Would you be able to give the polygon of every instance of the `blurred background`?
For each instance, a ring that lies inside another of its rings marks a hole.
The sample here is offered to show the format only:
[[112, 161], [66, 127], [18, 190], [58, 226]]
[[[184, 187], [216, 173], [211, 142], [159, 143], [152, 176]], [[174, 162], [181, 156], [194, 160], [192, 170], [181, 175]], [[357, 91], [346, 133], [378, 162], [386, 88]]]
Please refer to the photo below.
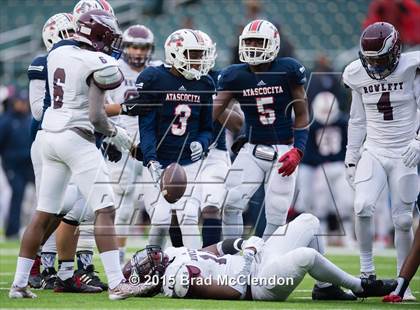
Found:
[[[308, 69], [308, 76], [313, 73], [307, 86], [308, 96], [310, 103], [319, 92], [328, 91], [336, 96], [338, 105], [345, 119], [349, 106], [348, 97], [340, 83], [341, 72], [348, 63], [357, 58], [359, 37], [363, 28], [370, 23], [382, 20], [390, 22], [399, 30], [404, 46], [404, 50], [419, 49], [420, 39], [420, 3], [415, 0], [378, 0], [374, 1], [358, 0], [316, 0], [312, 1], [300, 0], [212, 0], [109, 0], [123, 30], [134, 24], [144, 24], [155, 33], [155, 59], [163, 60], [163, 43], [169, 34], [179, 28], [199, 29], [208, 33], [216, 43], [218, 56], [215, 68], [220, 69], [230, 64], [239, 62], [237, 54], [238, 37], [244, 26], [253, 19], [267, 19], [277, 26], [281, 35], [281, 45], [280, 56], [296, 57]], [[30, 156], [31, 140], [29, 136], [30, 113], [28, 103], [28, 82], [26, 70], [34, 57], [45, 52], [41, 37], [42, 26], [49, 17], [60, 12], [71, 12], [77, 1], [65, 0], [1, 0], [0, 21], [0, 156], [2, 163], [0, 170], [0, 225], [7, 238], [16, 238], [35, 202]], [[250, 204], [249, 222], [253, 223], [259, 217], [261, 206], [261, 192]], [[308, 166], [312, 165], [309, 152], [306, 157]], [[384, 227], [385, 236], [391, 227]], [[305, 211], [298, 206], [295, 212]], [[322, 215], [327, 223], [329, 215]]]

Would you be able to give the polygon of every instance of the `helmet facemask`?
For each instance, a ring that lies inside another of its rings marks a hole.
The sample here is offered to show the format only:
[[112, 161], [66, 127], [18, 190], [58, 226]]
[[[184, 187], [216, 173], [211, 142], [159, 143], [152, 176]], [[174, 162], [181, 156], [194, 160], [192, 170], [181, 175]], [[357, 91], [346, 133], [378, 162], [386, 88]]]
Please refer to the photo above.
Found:
[[[153, 44], [147, 43], [141, 44], [127, 43], [123, 43], [124, 48], [123, 53], [123, 57], [125, 61], [126, 62], [131, 66], [137, 68], [141, 68], [147, 64], [150, 60], [152, 56], [154, 48]], [[130, 48], [140, 49], [140, 53], [136, 52], [130, 51]]]
[[401, 44], [396, 44], [391, 51], [383, 55], [375, 56], [377, 55], [368, 56], [367, 52], [363, 53], [361, 50], [359, 53], [359, 57], [368, 75], [372, 78], [378, 80], [384, 79], [388, 76], [394, 71], [398, 64], [401, 52]]
[[[252, 35], [241, 35], [239, 38], [239, 58], [241, 62], [247, 63], [251, 65], [258, 65], [263, 63], [267, 63], [273, 61], [277, 55], [277, 50], [273, 40], [263, 36], [256, 34]], [[250, 40], [259, 41], [258, 44], [250, 45]]]
[[192, 80], [194, 79], [199, 80], [202, 75], [206, 75], [208, 71], [207, 68], [210, 62], [208, 58], [208, 50], [205, 46], [201, 48], [196, 47], [192, 48], [184, 48], [182, 52], [177, 56], [173, 55], [174, 58], [173, 65], [177, 70], [180, 73], [188, 80]]

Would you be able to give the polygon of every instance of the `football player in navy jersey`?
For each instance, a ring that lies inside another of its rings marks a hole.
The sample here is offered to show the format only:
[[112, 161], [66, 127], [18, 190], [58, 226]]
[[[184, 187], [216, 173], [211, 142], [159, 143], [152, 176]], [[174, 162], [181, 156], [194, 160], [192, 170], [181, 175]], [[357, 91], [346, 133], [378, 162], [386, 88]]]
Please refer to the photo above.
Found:
[[[280, 226], [286, 223], [287, 212], [292, 201], [296, 177], [295, 170], [303, 155], [308, 134], [309, 119], [304, 84], [306, 83], [305, 68], [293, 58], [276, 58], [280, 47], [279, 33], [273, 24], [264, 20], [255, 20], [245, 27], [239, 39], [239, 56], [243, 64], [232, 65], [223, 70], [218, 81], [218, 94], [214, 105], [217, 118], [233, 97], [239, 102], [245, 115], [247, 143], [244, 144], [232, 166], [232, 173], [230, 173], [226, 183], [229, 193], [225, 204], [223, 229], [224, 237], [239, 236], [243, 233], [242, 213], [249, 200], [264, 180], [265, 184], [265, 200], [267, 223], [264, 233], [265, 240]], [[291, 116], [293, 109], [295, 116], [294, 122]]]
[[[344, 231], [344, 245], [351, 246], [353, 232], [351, 211], [353, 202], [353, 191], [347, 183], [344, 162], [347, 140], [347, 133], [348, 119], [339, 111], [339, 104], [336, 97], [330, 92], [321, 92], [317, 94], [312, 102], [314, 120], [311, 125], [306, 148], [305, 154], [299, 167], [298, 179], [297, 183], [298, 191], [297, 199], [295, 205], [300, 212], [310, 212], [311, 207], [314, 213], [320, 220], [322, 233], [327, 233], [327, 215], [331, 211], [339, 217], [341, 227], [340, 231]], [[312, 199], [315, 195], [317, 199]]]
[[[164, 46], [166, 62], [172, 66], [147, 67], [138, 77], [136, 82], [138, 87], [139, 96], [130, 101], [131, 105], [122, 108], [132, 114], [143, 114], [139, 117], [140, 145], [144, 165], [148, 167], [149, 173], [145, 173], [144, 179], [145, 185], [145, 196], [146, 208], [151, 218], [151, 227], [149, 240], [150, 244], [163, 244], [171, 219], [171, 209], [176, 210], [185, 245], [192, 248], [201, 248], [198, 226], [198, 214], [200, 206], [200, 200], [198, 186], [194, 183], [197, 178], [203, 153], [207, 151], [212, 139], [212, 96], [215, 91], [214, 81], [206, 75], [209, 64], [207, 56], [207, 47], [202, 36], [196, 31], [188, 29], [182, 29], [174, 32], [167, 39]], [[169, 204], [160, 194], [156, 183], [159, 181], [162, 169], [175, 161], [183, 166], [187, 174], [188, 184], [184, 197], [174, 204]]]

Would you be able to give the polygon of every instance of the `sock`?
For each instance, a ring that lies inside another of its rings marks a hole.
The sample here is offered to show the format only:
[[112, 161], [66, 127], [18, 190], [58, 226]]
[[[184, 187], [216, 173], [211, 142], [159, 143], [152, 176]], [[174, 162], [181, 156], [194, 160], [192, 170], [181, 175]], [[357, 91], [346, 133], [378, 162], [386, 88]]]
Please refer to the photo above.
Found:
[[408, 287], [409, 281], [408, 281], [401, 277], [398, 277], [397, 279], [397, 283], [398, 283], [396, 288], [393, 293], [396, 295], [398, 295], [402, 298], [403, 298], [406, 291]]
[[77, 262], [77, 269], [80, 270], [85, 270], [87, 267], [88, 266], [93, 264], [93, 253], [92, 251], [82, 250], [84, 251], [80, 251], [76, 252]]
[[55, 263], [56, 253], [52, 252], [42, 252], [41, 255], [41, 262], [44, 269], [50, 268], [54, 268]]
[[168, 229], [170, 229], [166, 226], [161, 226], [153, 225], [152, 223], [149, 233], [149, 237], [148, 241], [149, 245], [158, 245], [164, 248], [165, 240], [166, 237], [168, 233]]
[[242, 210], [236, 209], [230, 210], [226, 210], [228, 209], [224, 208], [223, 215], [223, 226], [222, 224], [223, 237], [224, 239], [231, 238], [238, 238], [242, 237], [243, 231], [243, 221]]
[[120, 264], [122, 267], [125, 263], [125, 259], [126, 249], [125, 247], [119, 247], [119, 256]]
[[405, 259], [409, 253], [412, 245], [413, 239], [413, 235], [411, 227], [408, 231], [396, 228], [395, 231], [395, 246], [397, 254], [397, 276], [400, 272], [400, 270]]
[[113, 289], [121, 283], [124, 279], [124, 278], [119, 261], [119, 254], [118, 250], [112, 250], [106, 252], [100, 253], [101, 260], [108, 280], [108, 285], [110, 289]]
[[361, 280], [347, 273], [335, 265], [319, 253], [316, 253], [315, 259], [313, 265], [309, 268], [308, 273], [314, 278], [319, 281], [330, 283], [350, 289], [355, 292], [362, 292]]
[[198, 226], [198, 219], [184, 219], [182, 224], [180, 226], [182, 234], [183, 245], [189, 249], [197, 249], [201, 248], [202, 243], [201, 239], [201, 235]]
[[[321, 225], [318, 231], [318, 232], [310, 242], [308, 246], [309, 247], [314, 249], [319, 253], [323, 255], [325, 254], [325, 249], [324, 240], [321, 232], [322, 228]], [[328, 287], [332, 285], [331, 283], [324, 282], [317, 280], [316, 281], [316, 286], [320, 288], [324, 288]]]
[[17, 265], [13, 283], [13, 286], [21, 287], [26, 287], [28, 284], [29, 275], [34, 261], [33, 259], [26, 258], [22, 257], [18, 257], [17, 261]]
[[57, 275], [60, 279], [64, 281], [72, 277], [74, 273], [74, 260], [59, 260], [58, 263], [58, 270]]
[[373, 258], [373, 225], [371, 217], [362, 217], [356, 216], [355, 223], [355, 227], [356, 237], [359, 245], [360, 253], [360, 271], [368, 273], [374, 273], [375, 270]]
[[184, 246], [182, 234], [181, 229], [179, 226], [173, 226], [171, 225], [169, 229], [169, 234], [171, 242], [173, 247], [180, 247]]
[[55, 231], [46, 241], [42, 246], [41, 253], [43, 252], [48, 253], [57, 253], [56, 240], [56, 238]]
[[222, 232], [221, 223], [221, 219], [210, 218], [208, 219], [203, 219], [202, 236], [203, 243], [202, 248], [218, 243], [221, 239], [221, 230]]
[[263, 236], [263, 240], [266, 241], [267, 241], [268, 238], [271, 237], [280, 225], [272, 224], [267, 222], [264, 232]]

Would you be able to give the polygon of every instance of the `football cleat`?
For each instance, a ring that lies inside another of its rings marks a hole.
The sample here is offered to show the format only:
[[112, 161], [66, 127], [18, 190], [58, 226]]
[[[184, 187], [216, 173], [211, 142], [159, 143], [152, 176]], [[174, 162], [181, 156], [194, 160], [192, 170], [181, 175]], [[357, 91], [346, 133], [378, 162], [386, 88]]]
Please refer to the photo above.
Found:
[[361, 272], [360, 277], [358, 278], [363, 279], [367, 279], [376, 280], [376, 274], [373, 272]]
[[54, 284], [57, 278], [57, 273], [54, 267], [50, 267], [52, 268], [48, 268], [44, 269], [41, 275], [42, 280], [41, 281], [41, 285], [42, 289], [49, 290], [54, 289]]
[[110, 300], [120, 300], [125, 299], [129, 297], [136, 296], [135, 286], [131, 285], [128, 281], [124, 280], [119, 283], [116, 287], [112, 289], [110, 288], [108, 289], [109, 297]]
[[312, 292], [312, 300], [355, 300], [357, 299], [353, 294], [349, 293], [347, 293], [340, 288], [339, 286], [333, 285], [323, 288], [321, 288], [316, 285], [314, 285]]
[[100, 280], [94, 268], [94, 265], [89, 265], [84, 269], [80, 269], [75, 272], [75, 275], [80, 278], [80, 281], [88, 285], [96, 287], [99, 287], [104, 291], [108, 289], [108, 285]]
[[42, 281], [40, 270], [41, 260], [40, 256], [36, 256], [34, 263], [31, 269], [30, 274], [28, 281], [29, 286], [36, 289], [41, 288], [41, 279]]
[[63, 280], [58, 277], [57, 277], [55, 282], [54, 285], [54, 292], [60, 292], [81, 293], [98, 293], [103, 292], [101, 288], [89, 285], [84, 284], [86, 283], [81, 282], [79, 277], [73, 275], [73, 277], [67, 279], [63, 281]]
[[28, 286], [21, 288], [22, 287], [12, 286], [9, 292], [9, 298], [13, 299], [28, 298], [37, 298], [37, 295], [31, 292]]
[[371, 278], [361, 278], [361, 285], [364, 291], [360, 292], [353, 292], [356, 296], [360, 298], [373, 297], [379, 297], [387, 295], [394, 291], [397, 286], [397, 281], [393, 279], [379, 280], [374, 279], [370, 277]]
[[416, 301], [417, 300], [415, 296], [412, 294], [411, 289], [407, 287], [406, 291], [405, 292], [403, 297], [403, 301], [412, 302]]

